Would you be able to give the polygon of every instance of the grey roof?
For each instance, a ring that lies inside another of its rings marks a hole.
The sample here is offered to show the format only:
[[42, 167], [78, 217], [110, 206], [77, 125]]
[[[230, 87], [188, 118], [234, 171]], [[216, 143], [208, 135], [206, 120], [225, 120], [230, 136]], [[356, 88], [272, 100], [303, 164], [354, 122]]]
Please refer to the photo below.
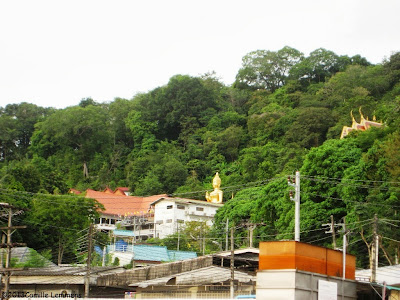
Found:
[[[173, 275], [166, 276], [155, 279], [144, 281], [137, 283], [129, 285], [132, 286], [137, 286], [143, 288], [150, 286], [158, 286], [171, 285], [171, 281], [173, 285], [199, 285], [214, 284], [224, 282], [230, 280], [231, 276], [231, 269], [215, 266], [210, 266], [203, 268], [181, 273]], [[240, 282], [245, 283], [252, 281], [256, 281], [256, 277], [243, 272], [238, 271], [234, 271], [234, 278]]]
[[[33, 249], [28, 247], [13, 247], [15, 248], [11, 248], [11, 257], [13, 258], [17, 258], [19, 263], [25, 263], [29, 260], [31, 255], [32, 255], [32, 251], [36, 251], [35, 252], [37, 251]], [[48, 267], [56, 266], [54, 263], [37, 253], [38, 256], [42, 259], [43, 259], [44, 263], [45, 266]]]
[[[79, 267], [72, 266], [64, 267], [66, 266], [61, 267], [56, 265], [51, 267], [35, 268], [27, 268], [26, 270], [18, 271], [14, 271], [14, 274], [20, 276], [84, 276], [86, 273], [86, 267], [79, 266]], [[124, 271], [123, 267], [115, 266], [111, 266], [107, 267], [91, 267], [91, 275], [100, 275], [98, 274], [106, 275], [110, 273], [114, 273], [118, 271]]]
[[[379, 284], [380, 283], [386, 282], [386, 284], [391, 285], [400, 285], [400, 264], [396, 264], [398, 265], [394, 265], [382, 267], [378, 267], [376, 271], [376, 280]], [[364, 269], [362, 270], [356, 270], [355, 275], [357, 281], [362, 282], [369, 282], [369, 280], [371, 276], [371, 269]]]

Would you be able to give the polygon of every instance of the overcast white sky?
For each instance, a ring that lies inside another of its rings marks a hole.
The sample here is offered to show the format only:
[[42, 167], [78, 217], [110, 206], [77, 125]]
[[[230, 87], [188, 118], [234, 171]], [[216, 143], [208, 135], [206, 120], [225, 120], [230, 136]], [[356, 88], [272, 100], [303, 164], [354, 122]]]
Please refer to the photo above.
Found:
[[320, 47], [331, 50], [340, 55], [362, 55], [373, 63], [381, 63], [383, 59], [400, 50], [400, 0], [248, 0], [244, 1], [226, 0], [203, 0], [199, 1], [183, 0], [114, 0], [110, 1], [92, 0], [0, 0], [0, 107], [12, 103], [28, 102], [47, 107], [51, 106], [61, 108], [78, 104], [82, 98], [90, 97], [99, 102], [111, 101], [117, 97], [131, 99], [137, 92], [146, 92], [167, 83], [170, 77], [177, 74], [186, 74], [197, 76], [214, 70], [225, 84], [232, 84], [241, 64], [242, 57], [249, 52], [260, 49], [277, 51], [286, 45], [301, 51], [306, 55]]

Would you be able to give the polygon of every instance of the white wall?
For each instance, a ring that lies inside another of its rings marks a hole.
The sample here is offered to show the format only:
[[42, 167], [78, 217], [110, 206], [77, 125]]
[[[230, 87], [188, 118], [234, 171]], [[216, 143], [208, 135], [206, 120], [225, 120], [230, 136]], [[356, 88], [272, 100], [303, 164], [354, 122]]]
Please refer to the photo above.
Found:
[[204, 202], [176, 201], [173, 199], [163, 199], [155, 204], [154, 213], [154, 217], [156, 237], [163, 238], [176, 232], [178, 227], [184, 225], [184, 223], [191, 221], [200, 221], [205, 222], [210, 227], [213, 223], [214, 217], [217, 210], [222, 205], [211, 205], [205, 201]]
[[318, 300], [318, 281], [322, 280], [330, 282], [335, 282], [337, 285], [337, 300], [353, 300], [357, 299], [356, 288], [357, 285], [355, 281], [351, 280], [343, 280], [337, 277], [329, 277], [325, 275], [315, 273], [293, 270], [263, 270], [257, 272], [257, 278], [256, 295], [257, 299], [274, 300]]

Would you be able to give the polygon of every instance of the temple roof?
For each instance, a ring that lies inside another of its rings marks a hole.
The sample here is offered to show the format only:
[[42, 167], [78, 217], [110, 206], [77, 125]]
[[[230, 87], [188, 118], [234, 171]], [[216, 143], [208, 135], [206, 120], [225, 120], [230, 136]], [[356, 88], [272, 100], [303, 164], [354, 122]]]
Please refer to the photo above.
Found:
[[359, 110], [361, 118], [359, 123], [356, 121], [353, 115], [353, 113], [351, 110], [352, 123], [352, 127], [344, 126], [343, 127], [340, 138], [342, 139], [350, 133], [351, 131], [356, 130], [364, 131], [367, 130], [372, 127], [381, 127], [384, 125], [381, 123], [376, 121], [374, 115], [373, 121], [368, 120], [368, 117], [366, 120], [363, 115], [360, 106]]

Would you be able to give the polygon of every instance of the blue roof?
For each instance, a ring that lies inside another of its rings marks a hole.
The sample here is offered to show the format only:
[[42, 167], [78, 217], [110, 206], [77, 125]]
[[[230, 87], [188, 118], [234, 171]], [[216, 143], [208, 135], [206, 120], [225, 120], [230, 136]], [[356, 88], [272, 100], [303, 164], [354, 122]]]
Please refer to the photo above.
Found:
[[167, 247], [159, 246], [136, 245], [134, 245], [133, 249], [134, 253], [134, 260], [151, 261], [166, 261], [164, 262], [170, 261], [170, 258], [168, 254], [168, 250]]
[[135, 235], [133, 231], [129, 230], [123, 230], [115, 229], [114, 228], [113, 233], [115, 236], [119, 236], [134, 237]]
[[[128, 243], [120, 240], [115, 243], [114, 249], [117, 251], [131, 252], [133, 247], [134, 256], [134, 260], [139, 261], [147, 261], [168, 262], [196, 258], [198, 253], [189, 251], [182, 251], [168, 250], [166, 246], [135, 245], [128, 245]], [[102, 255], [102, 249], [99, 247], [95, 247], [96, 252]], [[111, 246], [107, 246], [107, 251], [109, 254]]]
[[182, 251], [168, 250], [170, 259], [170, 261], [177, 261], [182, 260], [195, 258], [197, 257], [197, 253], [196, 252], [188, 251]]

